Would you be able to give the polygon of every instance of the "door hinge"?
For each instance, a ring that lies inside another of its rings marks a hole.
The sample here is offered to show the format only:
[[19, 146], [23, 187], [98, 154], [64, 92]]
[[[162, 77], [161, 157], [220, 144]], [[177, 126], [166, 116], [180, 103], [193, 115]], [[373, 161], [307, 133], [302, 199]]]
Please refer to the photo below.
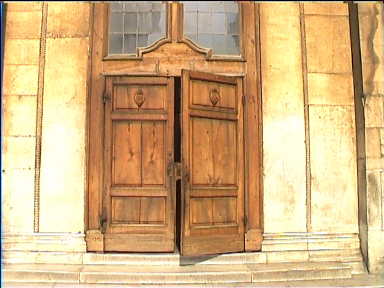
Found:
[[248, 222], [248, 219], [246, 215], [245, 215], [243, 219], [244, 219], [244, 226], [246, 226]]
[[104, 90], [103, 97], [103, 102], [104, 104], [108, 101], [107, 100], [111, 99], [110, 98], [107, 92], [105, 91]]

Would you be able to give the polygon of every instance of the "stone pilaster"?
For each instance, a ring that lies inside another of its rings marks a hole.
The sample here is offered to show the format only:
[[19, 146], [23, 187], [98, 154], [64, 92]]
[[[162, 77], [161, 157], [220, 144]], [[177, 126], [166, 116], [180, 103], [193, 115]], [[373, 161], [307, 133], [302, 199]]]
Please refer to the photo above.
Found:
[[368, 270], [375, 273], [384, 272], [384, 173], [384, 4], [379, 2], [359, 3], [358, 8], [362, 70], [363, 93], [365, 124], [366, 164], [367, 210], [368, 239]]

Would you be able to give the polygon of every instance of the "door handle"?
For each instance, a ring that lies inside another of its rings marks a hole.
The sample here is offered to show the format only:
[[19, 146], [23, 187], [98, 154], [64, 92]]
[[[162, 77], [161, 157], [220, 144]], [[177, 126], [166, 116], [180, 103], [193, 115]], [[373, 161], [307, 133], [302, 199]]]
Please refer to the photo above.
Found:
[[175, 180], [177, 180], [181, 179], [182, 175], [182, 166], [180, 162], [174, 162], [170, 161], [167, 166], [167, 175], [171, 177], [172, 176], [176, 177], [175, 178]]

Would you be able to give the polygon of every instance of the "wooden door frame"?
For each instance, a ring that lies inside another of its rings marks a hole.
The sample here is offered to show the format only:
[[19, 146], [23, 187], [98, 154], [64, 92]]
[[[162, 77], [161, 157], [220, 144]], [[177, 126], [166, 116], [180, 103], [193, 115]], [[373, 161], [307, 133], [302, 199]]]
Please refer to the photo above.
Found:
[[[121, 75], [176, 76], [181, 75], [166, 74], [162, 73], [156, 68], [156, 64], [142, 58], [128, 59], [102, 59], [105, 54], [108, 14], [107, 3], [91, 3], [90, 39], [91, 47], [89, 61], [89, 70], [88, 77], [89, 89], [87, 105], [87, 174], [85, 216], [87, 251], [104, 251], [103, 235], [100, 229], [100, 221], [102, 213], [103, 178], [104, 112], [105, 75]], [[259, 28], [260, 24], [259, 5], [251, 1], [240, 1], [242, 18], [244, 18], [242, 39], [248, 41], [243, 46], [246, 63], [246, 72], [244, 79], [244, 99], [245, 103], [244, 112], [245, 174], [245, 251], [256, 251], [261, 250], [261, 245], [263, 230], [262, 155], [262, 132], [260, 47]], [[167, 38], [170, 38], [172, 43], [180, 41], [175, 26], [181, 20], [169, 15], [168, 20], [172, 27], [168, 27]], [[168, 10], [172, 11], [172, 15], [178, 15], [179, 3], [168, 3]], [[218, 65], [216, 61], [207, 59], [212, 68]], [[142, 67], [137, 68], [137, 61], [142, 61]]]

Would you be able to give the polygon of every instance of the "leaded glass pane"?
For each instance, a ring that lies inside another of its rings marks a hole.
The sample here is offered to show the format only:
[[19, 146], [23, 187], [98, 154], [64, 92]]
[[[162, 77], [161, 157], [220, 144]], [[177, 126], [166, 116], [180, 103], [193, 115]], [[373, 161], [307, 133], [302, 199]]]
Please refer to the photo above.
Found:
[[166, 4], [158, 1], [141, 1], [128, 1], [124, 2], [114, 2], [110, 4], [109, 35], [109, 54], [135, 54], [138, 47], [146, 47], [162, 38], [164, 38], [166, 34]]
[[212, 48], [213, 54], [220, 55], [240, 55], [240, 26], [239, 7], [237, 1], [182, 1], [184, 6], [184, 23], [183, 27], [184, 31], [184, 36], [202, 46], [208, 48]]

